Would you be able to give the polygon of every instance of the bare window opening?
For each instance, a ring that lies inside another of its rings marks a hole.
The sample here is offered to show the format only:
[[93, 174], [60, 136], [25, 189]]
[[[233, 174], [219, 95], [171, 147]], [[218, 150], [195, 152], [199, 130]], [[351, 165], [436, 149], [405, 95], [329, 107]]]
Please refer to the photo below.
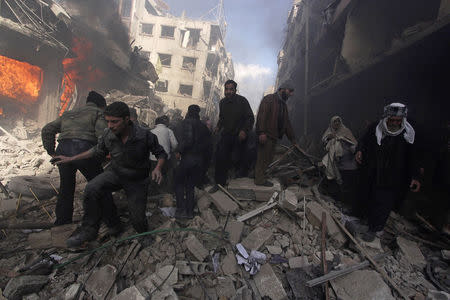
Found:
[[200, 39], [200, 35], [201, 29], [198, 29], [188, 28], [185, 30], [181, 30], [181, 45], [183, 48], [196, 49], [197, 46]]
[[125, 17], [129, 18], [131, 15], [132, 5], [132, 1], [130, 0], [122, 0], [121, 13], [122, 17]]
[[153, 29], [154, 25], [153, 24], [143, 23], [141, 29], [141, 33], [145, 35], [152, 35], [153, 33]]
[[216, 25], [211, 25], [210, 34], [209, 46], [209, 50], [216, 50], [216, 45], [219, 39], [221, 39], [221, 36], [220, 27]]
[[207, 57], [206, 65], [206, 69], [208, 73], [209, 76], [213, 77], [217, 76], [219, 61], [218, 56], [213, 53], [209, 53]]
[[211, 94], [211, 90], [212, 82], [210, 81], [203, 81], [203, 91], [204, 99], [209, 99], [209, 98]]
[[168, 92], [168, 80], [158, 80], [155, 85], [155, 90], [159, 92]]
[[174, 38], [175, 27], [171, 26], [169, 26], [161, 25], [161, 37], [168, 38]]
[[195, 71], [196, 64], [197, 58], [191, 57], [183, 57], [183, 61], [182, 66], [183, 69], [186, 69], [190, 71]]
[[149, 51], [143, 51], [141, 50], [140, 52], [141, 56], [142, 56], [149, 60], [150, 58], [151, 52]]
[[151, 3], [147, 0], [145, 2], [145, 8], [149, 14], [153, 15], [158, 16], [158, 13]]
[[192, 85], [188, 85], [180, 84], [179, 90], [178, 92], [184, 96], [192, 96], [193, 91], [193, 87]]
[[162, 66], [166, 66], [167, 67], [171, 66], [171, 59], [172, 55], [168, 54], [163, 54], [159, 53], [159, 58]]

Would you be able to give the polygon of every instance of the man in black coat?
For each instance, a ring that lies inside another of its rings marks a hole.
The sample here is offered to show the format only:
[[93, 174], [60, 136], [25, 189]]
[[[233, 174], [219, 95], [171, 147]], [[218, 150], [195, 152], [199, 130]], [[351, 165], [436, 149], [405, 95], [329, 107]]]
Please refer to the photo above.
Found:
[[211, 136], [210, 132], [204, 123], [200, 121], [200, 107], [197, 105], [190, 105], [185, 118], [176, 130], [178, 145], [174, 152], [179, 163], [175, 171], [175, 190], [177, 207], [176, 218], [193, 218], [193, 211], [195, 203], [194, 198], [194, 187], [201, 179], [203, 174], [204, 164], [203, 154], [211, 152]]
[[370, 242], [374, 240], [377, 233], [381, 233], [392, 209], [400, 204], [405, 197], [408, 188], [415, 192], [419, 191], [421, 185], [419, 181], [420, 170], [416, 158], [415, 130], [407, 121], [407, 107], [400, 103], [392, 103], [384, 108], [384, 118], [370, 126], [359, 142], [355, 158], [360, 165], [366, 182], [365, 189], [368, 202], [368, 217], [369, 231], [362, 236], [363, 240]]

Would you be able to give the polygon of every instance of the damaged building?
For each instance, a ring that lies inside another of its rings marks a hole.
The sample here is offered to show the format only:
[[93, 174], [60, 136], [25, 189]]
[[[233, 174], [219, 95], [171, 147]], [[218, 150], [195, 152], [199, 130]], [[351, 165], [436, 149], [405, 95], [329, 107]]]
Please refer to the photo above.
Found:
[[[278, 56], [278, 83], [289, 77], [296, 81], [297, 93], [288, 104], [298, 135], [308, 135], [308, 142], [312, 139], [316, 142], [312, 150], [317, 150], [317, 142], [328, 125], [330, 118], [335, 115], [341, 116], [348, 127], [358, 135], [367, 123], [375, 120], [381, 115], [383, 106], [392, 102], [402, 102], [410, 107], [410, 116], [429, 138], [438, 138], [433, 133], [433, 129], [445, 127], [448, 121], [449, 104], [446, 100], [446, 74], [449, 67], [450, 5], [447, 0], [419, 1], [380, 1], [324, 0], [316, 1], [296, 0], [293, 5], [287, 21], [287, 32], [284, 44]], [[431, 107], [441, 107], [437, 111]]]
[[[154, 87], [156, 94], [162, 98], [164, 103], [171, 109], [177, 108], [185, 112], [190, 104], [196, 104], [205, 109], [208, 116], [213, 117], [218, 113], [218, 103], [223, 93], [223, 85], [226, 80], [234, 78], [233, 64], [230, 53], [226, 52], [224, 44], [226, 26], [223, 16], [216, 21], [194, 20], [183, 17], [175, 17], [169, 14], [163, 2], [150, 0], [121, 0], [119, 6], [122, 20], [129, 29], [130, 40], [134, 41], [134, 46], [155, 65], [159, 78]], [[217, 9], [224, 9], [219, 5]]]

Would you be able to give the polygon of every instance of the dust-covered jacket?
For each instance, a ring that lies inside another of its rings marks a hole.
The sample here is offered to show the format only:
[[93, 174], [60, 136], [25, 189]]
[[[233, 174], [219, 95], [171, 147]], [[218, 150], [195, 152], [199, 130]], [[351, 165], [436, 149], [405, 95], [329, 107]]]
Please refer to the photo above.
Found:
[[[265, 134], [271, 138], [276, 139], [281, 139], [284, 133], [290, 141], [294, 143], [295, 141], [295, 135], [289, 117], [286, 102], [280, 99], [278, 93], [266, 95], [263, 99], [260, 104], [257, 116], [256, 127], [256, 131], [257, 135]], [[283, 110], [280, 116], [280, 114], [280, 109]], [[283, 119], [279, 122], [280, 117]]]
[[58, 142], [66, 139], [78, 139], [87, 141], [94, 145], [97, 143], [99, 137], [100, 137], [107, 126], [102, 110], [96, 106], [96, 104], [89, 102], [85, 106], [64, 112], [62, 116], [44, 126], [41, 132], [43, 145], [49, 155], [55, 155], [55, 142], [56, 136], [59, 132]]

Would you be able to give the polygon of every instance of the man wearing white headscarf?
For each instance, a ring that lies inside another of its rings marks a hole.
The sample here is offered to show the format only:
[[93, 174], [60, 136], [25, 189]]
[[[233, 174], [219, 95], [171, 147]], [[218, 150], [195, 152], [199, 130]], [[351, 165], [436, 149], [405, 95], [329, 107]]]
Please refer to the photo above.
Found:
[[420, 190], [419, 176], [420, 172], [416, 159], [415, 148], [415, 131], [407, 119], [407, 107], [400, 103], [393, 103], [384, 107], [384, 118], [370, 126], [359, 142], [355, 159], [359, 163], [367, 181], [368, 215], [369, 230], [361, 237], [366, 241], [373, 241], [382, 231], [392, 209], [400, 204], [404, 198], [408, 188], [415, 193]]

